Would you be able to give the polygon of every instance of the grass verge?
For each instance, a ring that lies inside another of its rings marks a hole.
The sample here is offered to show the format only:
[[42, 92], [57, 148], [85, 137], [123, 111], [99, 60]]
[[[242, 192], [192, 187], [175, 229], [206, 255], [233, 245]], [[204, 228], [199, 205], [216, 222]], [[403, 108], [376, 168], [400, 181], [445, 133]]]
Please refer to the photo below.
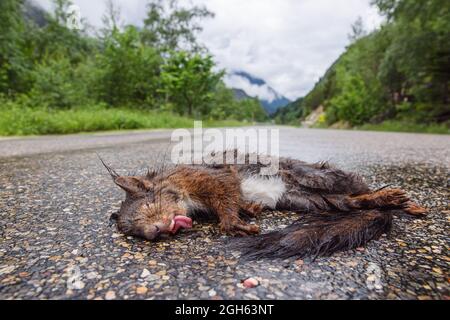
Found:
[[361, 130], [381, 131], [396, 132], [424, 133], [439, 134], [450, 134], [450, 126], [443, 124], [419, 124], [411, 122], [397, 121], [386, 121], [379, 124], [366, 124], [354, 129]]
[[[125, 108], [109, 108], [98, 106], [71, 109], [69, 110], [54, 110], [43, 108], [32, 108], [10, 105], [0, 106], [0, 136], [58, 134], [68, 134], [72, 133], [117, 130], [169, 128], [188, 128], [193, 127], [193, 120], [188, 118], [169, 113]], [[216, 121], [208, 120], [203, 123], [206, 127], [239, 126], [245, 125], [245, 123], [233, 120]]]

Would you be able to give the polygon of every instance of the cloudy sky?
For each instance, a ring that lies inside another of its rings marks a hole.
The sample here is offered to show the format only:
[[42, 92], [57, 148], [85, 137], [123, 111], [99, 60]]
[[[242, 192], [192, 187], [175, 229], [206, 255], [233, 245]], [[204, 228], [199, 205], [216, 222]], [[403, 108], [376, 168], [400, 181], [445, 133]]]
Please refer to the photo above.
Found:
[[[318, 79], [345, 49], [348, 44], [348, 36], [352, 23], [361, 15], [368, 30], [375, 28], [381, 23], [381, 19], [374, 8], [369, 5], [370, 0], [182, 0], [197, 4], [203, 4], [216, 14], [215, 18], [203, 22], [204, 30], [199, 36], [200, 41], [210, 49], [220, 67], [230, 70], [243, 70], [255, 76], [263, 79], [280, 93], [291, 99], [295, 99], [307, 93]], [[122, 18], [125, 23], [141, 24], [144, 17], [146, 0], [115, 0], [121, 9]], [[94, 26], [101, 26], [101, 18], [105, 10], [105, 0], [72, 0], [80, 8], [81, 14]], [[36, 1], [48, 9], [50, 0], [38, 0]], [[228, 78], [229, 85], [234, 85], [237, 80]]]

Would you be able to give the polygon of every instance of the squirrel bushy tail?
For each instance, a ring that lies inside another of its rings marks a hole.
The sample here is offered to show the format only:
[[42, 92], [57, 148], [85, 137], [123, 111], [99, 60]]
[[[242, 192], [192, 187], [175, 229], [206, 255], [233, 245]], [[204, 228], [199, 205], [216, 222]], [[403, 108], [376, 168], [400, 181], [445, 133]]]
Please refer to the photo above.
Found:
[[356, 196], [341, 198], [322, 196], [328, 206], [328, 210], [304, 213], [301, 218], [285, 229], [257, 236], [239, 239], [235, 247], [242, 251], [242, 259], [281, 258], [312, 256], [328, 256], [336, 252], [355, 248], [363, 246], [370, 241], [378, 239], [381, 235], [390, 231], [392, 224], [394, 210], [399, 210], [410, 215], [423, 216], [427, 211], [410, 200], [404, 191], [397, 189], [379, 189], [379, 190]]
[[390, 211], [368, 210], [360, 210], [356, 211], [332, 213], [310, 213], [301, 218], [288, 227], [282, 230], [252, 237], [240, 238], [235, 245], [242, 253], [241, 257], [245, 260], [249, 260], [269, 258], [288, 258], [294, 256], [298, 257], [311, 256], [315, 257], [320, 256], [328, 256], [336, 252], [346, 250], [353, 249], [364, 245], [371, 240], [377, 239], [383, 234], [389, 232], [392, 224], [393, 215]]

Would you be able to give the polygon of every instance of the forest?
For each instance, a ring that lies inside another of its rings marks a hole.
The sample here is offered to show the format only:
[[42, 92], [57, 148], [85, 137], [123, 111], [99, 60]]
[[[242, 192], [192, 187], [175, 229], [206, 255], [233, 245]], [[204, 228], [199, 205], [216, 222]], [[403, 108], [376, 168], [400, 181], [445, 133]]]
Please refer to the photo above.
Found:
[[213, 18], [214, 14], [203, 7], [194, 6], [187, 8], [183, 7], [176, 1], [153, 0], [148, 2], [146, 17], [142, 27], [121, 24], [120, 12], [113, 1], [108, 1], [102, 28], [98, 31], [84, 22], [77, 28], [70, 27], [70, 0], [54, 0], [54, 12], [47, 13], [28, 0], [1, 0], [0, 5], [0, 135], [47, 134], [102, 130], [192, 126], [192, 119], [201, 119], [212, 125], [251, 122], [267, 120], [267, 115], [257, 99], [236, 100], [231, 89], [226, 88], [223, 82], [224, 71], [219, 69], [207, 49], [198, 43], [196, 35], [201, 29], [199, 22], [203, 19]]
[[387, 18], [380, 28], [370, 33], [365, 32], [361, 19], [354, 24], [350, 35], [351, 43], [346, 50], [319, 81], [311, 92], [279, 111], [275, 116], [278, 123], [298, 124], [320, 106], [324, 112], [318, 116], [317, 127], [354, 127], [406, 131], [424, 131], [448, 133], [450, 116], [449, 97], [450, 55], [450, 2], [445, 0], [376, 0], [371, 3]]
[[[220, 70], [207, 48], [198, 42], [197, 35], [202, 31], [201, 20], [214, 18], [214, 13], [201, 6], [182, 7], [178, 1], [150, 0], [146, 7], [146, 17], [141, 26], [123, 25], [119, 9], [109, 0], [101, 28], [94, 28], [84, 21], [76, 28], [70, 27], [70, 0], [54, 0], [54, 12], [47, 12], [37, 7], [29, 0], [1, 0], [0, 5], [0, 135], [55, 134], [105, 130], [184, 127], [191, 126], [193, 119], [203, 119], [206, 125], [240, 125], [271, 120], [257, 98], [238, 99], [232, 89], [224, 85], [225, 70]], [[366, 32], [362, 19], [355, 22], [349, 35], [350, 43], [344, 52], [328, 70], [309, 93], [281, 109], [273, 116], [276, 123], [299, 125], [317, 110], [322, 110], [317, 116], [314, 127], [353, 128], [402, 131], [450, 132], [449, 82], [450, 72], [450, 2], [446, 0], [372, 0], [373, 4], [385, 18], [384, 23], [374, 31]]]

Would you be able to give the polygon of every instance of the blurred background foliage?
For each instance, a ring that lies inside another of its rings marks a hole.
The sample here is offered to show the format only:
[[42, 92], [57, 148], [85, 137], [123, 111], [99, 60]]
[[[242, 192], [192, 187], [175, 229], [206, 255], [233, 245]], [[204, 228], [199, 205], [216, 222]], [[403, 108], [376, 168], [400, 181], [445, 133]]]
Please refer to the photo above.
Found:
[[[238, 99], [234, 91], [226, 87], [223, 80], [225, 72], [218, 69], [207, 49], [197, 42], [196, 35], [201, 31], [200, 20], [214, 17], [213, 13], [202, 7], [183, 8], [176, 0], [150, 0], [142, 27], [121, 24], [120, 13], [109, 0], [102, 30], [93, 30], [84, 22], [80, 30], [67, 27], [71, 2], [67, 0], [54, 0], [54, 11], [49, 13], [39, 9], [26, 0], [0, 0], [0, 117], [0, 134], [55, 133], [149, 127], [171, 127], [178, 120], [170, 121], [168, 117], [210, 120], [237, 120], [251, 123], [271, 120], [257, 98]], [[363, 20], [356, 21], [349, 36], [351, 43], [310, 92], [277, 112], [273, 117], [277, 123], [299, 125], [316, 113], [314, 126], [351, 128], [400, 129], [427, 131], [429, 127], [437, 127], [436, 132], [448, 132], [450, 115], [449, 100], [450, 56], [450, 2], [446, 0], [373, 0], [372, 2], [386, 18], [381, 27], [371, 33], [365, 32]], [[98, 123], [91, 121], [89, 127], [72, 119], [84, 119], [89, 110]], [[10, 122], [20, 114], [23, 125], [32, 123], [33, 131]], [[153, 117], [152, 121], [123, 121], [125, 116], [135, 119]], [[57, 126], [46, 130], [48, 124], [60, 121]], [[122, 116], [104, 117], [108, 113], [113, 115], [118, 113]]]
[[[196, 42], [196, 34], [200, 31], [199, 20], [214, 16], [205, 7], [183, 8], [175, 1], [152, 0], [147, 5], [147, 17], [142, 28], [130, 25], [120, 26], [120, 13], [110, 0], [103, 20], [105, 26], [99, 31], [91, 32], [84, 22], [80, 30], [69, 28], [67, 22], [70, 18], [70, 0], [54, 0], [54, 11], [50, 13], [40, 10], [29, 1], [21, 0], [1, 0], [0, 5], [0, 113], [3, 119], [0, 123], [0, 134], [55, 133], [146, 127], [169, 127], [186, 122], [178, 121], [181, 116], [206, 120], [221, 120], [236, 119], [250, 122], [267, 120], [268, 116], [257, 99], [236, 100], [233, 91], [225, 87], [223, 80], [224, 72], [216, 67], [215, 62], [206, 49]], [[74, 118], [85, 119], [90, 110], [92, 119], [104, 119], [96, 124], [90, 121], [90, 125], [76, 124]], [[12, 120], [20, 114], [24, 114], [15, 125], [4, 119]], [[152, 121], [133, 121], [146, 116], [153, 117]], [[29, 131], [24, 125], [35, 128]], [[49, 125], [57, 120], [59, 125]], [[172, 114], [174, 121], [168, 121]]]
[[325, 112], [321, 125], [326, 126], [334, 125], [347, 127], [356, 126], [370, 127], [372, 123], [375, 128], [386, 122], [389, 129], [394, 121], [405, 124], [410, 129], [412, 124], [437, 126], [448, 132], [450, 115], [449, 98], [450, 54], [450, 2], [446, 0], [375, 0], [371, 3], [386, 17], [386, 21], [380, 28], [369, 34], [363, 30], [363, 23], [359, 20], [354, 24], [350, 37], [351, 43], [344, 54], [335, 62], [318, 82], [310, 93], [279, 111], [275, 116], [277, 122], [295, 124], [306, 118], [319, 107]]

